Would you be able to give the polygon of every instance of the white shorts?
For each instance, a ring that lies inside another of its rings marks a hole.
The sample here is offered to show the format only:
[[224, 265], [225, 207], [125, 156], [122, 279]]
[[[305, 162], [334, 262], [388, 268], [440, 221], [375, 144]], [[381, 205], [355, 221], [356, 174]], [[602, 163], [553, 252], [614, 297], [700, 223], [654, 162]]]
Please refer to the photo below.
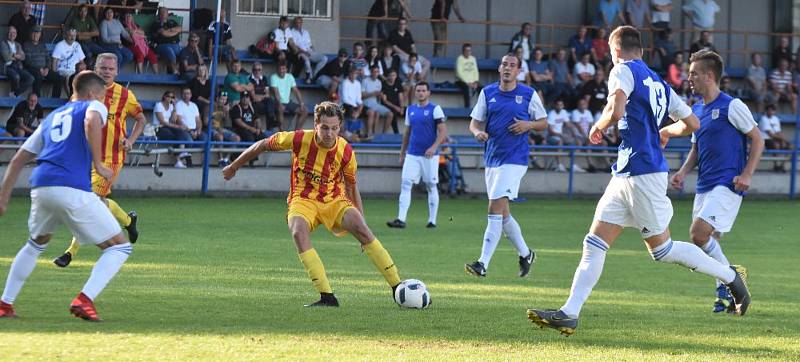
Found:
[[96, 194], [68, 187], [51, 186], [31, 189], [31, 208], [28, 223], [31, 238], [52, 234], [58, 225], [65, 224], [81, 244], [97, 244], [107, 241], [121, 232], [121, 228], [107, 207]]
[[496, 200], [506, 197], [510, 200], [515, 200], [518, 196], [519, 187], [522, 179], [527, 171], [528, 167], [523, 165], [507, 164], [497, 167], [487, 167], [485, 170], [485, 178], [488, 200]]
[[409, 155], [407, 154], [404, 160], [401, 177], [404, 179], [410, 179], [414, 184], [419, 183], [420, 179], [425, 183], [438, 184], [439, 155], [435, 155], [431, 158], [427, 158], [423, 156]]
[[722, 233], [730, 231], [737, 216], [742, 200], [742, 196], [721, 185], [717, 185], [710, 191], [696, 195], [694, 201], [693, 211], [692, 215], [693, 219], [700, 218], [714, 227], [715, 231]]
[[668, 174], [663, 172], [627, 177], [612, 177], [596, 208], [594, 219], [624, 227], [633, 227], [639, 229], [644, 239], [661, 234], [667, 230], [673, 213], [671, 201], [667, 196], [667, 181]]

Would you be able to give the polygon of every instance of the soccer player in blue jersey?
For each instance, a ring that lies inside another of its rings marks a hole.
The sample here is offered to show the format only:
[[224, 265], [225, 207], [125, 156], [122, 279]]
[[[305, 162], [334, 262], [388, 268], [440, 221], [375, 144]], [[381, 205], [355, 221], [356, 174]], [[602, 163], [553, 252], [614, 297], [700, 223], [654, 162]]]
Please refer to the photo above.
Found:
[[465, 265], [465, 270], [472, 275], [484, 277], [493, 254], [503, 233], [508, 237], [517, 250], [519, 257], [519, 277], [527, 276], [535, 259], [535, 252], [528, 247], [523, 237], [520, 226], [511, 214], [509, 202], [517, 198], [520, 183], [528, 168], [530, 149], [528, 142], [528, 132], [532, 130], [541, 131], [547, 127], [547, 115], [537, 92], [532, 88], [516, 82], [522, 60], [513, 54], [507, 54], [502, 58], [498, 70], [501, 80], [483, 88], [471, 114], [470, 130], [478, 142], [485, 142], [485, 179], [489, 202], [487, 224], [480, 258], [476, 261]]
[[120, 225], [97, 195], [92, 192], [91, 179], [93, 164], [98, 174], [107, 179], [112, 179], [113, 171], [105, 166], [101, 158], [101, 142], [103, 125], [107, 117], [107, 109], [100, 101], [105, 93], [105, 81], [91, 70], [78, 73], [73, 82], [73, 91], [77, 98], [52, 112], [15, 155], [10, 163], [0, 186], [0, 216], [6, 211], [13, 187], [23, 166], [35, 159], [37, 164], [30, 177], [31, 193], [31, 208], [28, 222], [30, 237], [14, 258], [0, 302], [0, 317], [17, 317], [12, 306], [24, 283], [35, 267], [38, 256], [45, 250], [57, 226], [63, 224], [83, 243], [90, 243], [98, 246], [102, 253], [82, 290], [70, 305], [70, 311], [74, 316], [91, 321], [99, 321], [93, 302], [119, 270], [132, 251], [131, 245], [122, 233]]
[[[619, 149], [617, 162], [612, 166], [613, 176], [597, 206], [593, 223], [583, 242], [583, 254], [574, 276], [569, 298], [559, 310], [527, 309], [528, 318], [539, 326], [553, 328], [567, 335], [574, 333], [581, 309], [601, 275], [607, 251], [625, 227], [633, 227], [639, 230], [654, 260], [680, 265], [723, 281], [735, 299], [737, 313], [744, 315], [749, 305], [750, 295], [744, 280], [743, 270], [718, 262], [694, 244], [671, 240], [668, 226], [673, 213], [671, 202], [667, 196], [668, 168], [662, 149], [670, 137], [687, 136], [700, 127], [699, 121], [689, 108], [665, 82], [642, 61], [642, 45], [639, 31], [629, 26], [620, 26], [610, 35], [609, 44], [614, 66], [609, 76], [609, 98], [601, 117], [593, 126], [589, 134], [592, 144], [600, 143], [604, 130], [617, 123], [622, 140]], [[658, 131], [668, 115], [677, 122]]]
[[[722, 57], [713, 51], [701, 50], [690, 57], [689, 83], [694, 93], [702, 96], [703, 102], [694, 105], [700, 120], [700, 129], [693, 134], [691, 150], [684, 164], [671, 178], [671, 186], [681, 190], [686, 175], [697, 165], [698, 174], [690, 234], [692, 241], [710, 256], [724, 265], [729, 264], [720, 244], [723, 233], [730, 231], [739, 211], [743, 196], [748, 189], [764, 148], [764, 141], [749, 108], [740, 100], [720, 91], [719, 84], [724, 66]], [[713, 312], [735, 311], [735, 302], [725, 286], [718, 279]], [[748, 152], [748, 138], [751, 146]]]
[[405, 128], [399, 159], [400, 163], [403, 165], [401, 179], [401, 190], [399, 198], [399, 209], [397, 219], [387, 222], [388, 226], [394, 228], [405, 228], [407, 212], [411, 202], [411, 193], [413, 185], [422, 180], [426, 188], [428, 195], [429, 218], [426, 228], [435, 228], [439, 203], [438, 185], [439, 147], [446, 139], [446, 133], [445, 116], [441, 107], [429, 101], [430, 95], [430, 90], [428, 82], [421, 82], [415, 85], [414, 91], [417, 102], [406, 109]]

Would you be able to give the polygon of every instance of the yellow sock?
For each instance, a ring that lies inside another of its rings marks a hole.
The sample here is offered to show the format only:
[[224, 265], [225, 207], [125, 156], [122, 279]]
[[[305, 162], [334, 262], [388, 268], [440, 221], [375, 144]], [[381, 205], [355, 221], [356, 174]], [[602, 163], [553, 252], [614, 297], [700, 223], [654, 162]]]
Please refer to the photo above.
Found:
[[397, 268], [388, 252], [383, 247], [379, 240], [376, 239], [363, 247], [368, 257], [385, 279], [388, 284], [393, 287], [400, 283], [400, 280]]
[[315, 289], [320, 293], [332, 293], [332, 291], [322, 262], [315, 249], [312, 248], [298, 255], [309, 276]]
[[69, 252], [74, 257], [77, 253], [80, 247], [80, 243], [78, 242], [76, 238], [73, 237], [73, 238], [70, 245], [66, 251], [64, 252]]
[[130, 225], [131, 221], [130, 217], [114, 200], [106, 198], [108, 207], [112, 214], [122, 227], [126, 227]]

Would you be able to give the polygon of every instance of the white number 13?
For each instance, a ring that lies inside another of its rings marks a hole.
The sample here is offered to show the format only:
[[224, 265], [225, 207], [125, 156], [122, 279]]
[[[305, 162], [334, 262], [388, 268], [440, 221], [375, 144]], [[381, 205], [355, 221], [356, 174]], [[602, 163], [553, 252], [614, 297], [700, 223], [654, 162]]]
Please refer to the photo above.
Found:
[[72, 112], [74, 108], [70, 107], [54, 115], [51, 126], [50, 131], [50, 137], [53, 142], [60, 142], [64, 140], [68, 137], [71, 132], [72, 122]]
[[655, 81], [649, 77], [643, 80], [643, 84], [649, 89], [649, 95], [650, 105], [657, 122], [661, 122], [666, 112], [666, 90], [662, 82]]

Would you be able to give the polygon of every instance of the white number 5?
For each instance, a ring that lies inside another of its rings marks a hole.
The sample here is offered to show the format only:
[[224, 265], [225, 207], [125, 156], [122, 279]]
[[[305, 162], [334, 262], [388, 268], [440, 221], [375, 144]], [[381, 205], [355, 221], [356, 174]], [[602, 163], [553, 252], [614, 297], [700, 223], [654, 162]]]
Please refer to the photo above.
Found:
[[661, 82], [655, 81], [650, 77], [649, 77], [643, 80], [643, 84], [649, 89], [649, 98], [652, 111], [658, 123], [660, 124], [666, 112], [666, 90], [664, 86]]
[[69, 135], [71, 131], [72, 123], [72, 112], [74, 108], [70, 107], [56, 114], [55, 113], [52, 123], [50, 131], [50, 137], [53, 142], [60, 142], [66, 139]]

